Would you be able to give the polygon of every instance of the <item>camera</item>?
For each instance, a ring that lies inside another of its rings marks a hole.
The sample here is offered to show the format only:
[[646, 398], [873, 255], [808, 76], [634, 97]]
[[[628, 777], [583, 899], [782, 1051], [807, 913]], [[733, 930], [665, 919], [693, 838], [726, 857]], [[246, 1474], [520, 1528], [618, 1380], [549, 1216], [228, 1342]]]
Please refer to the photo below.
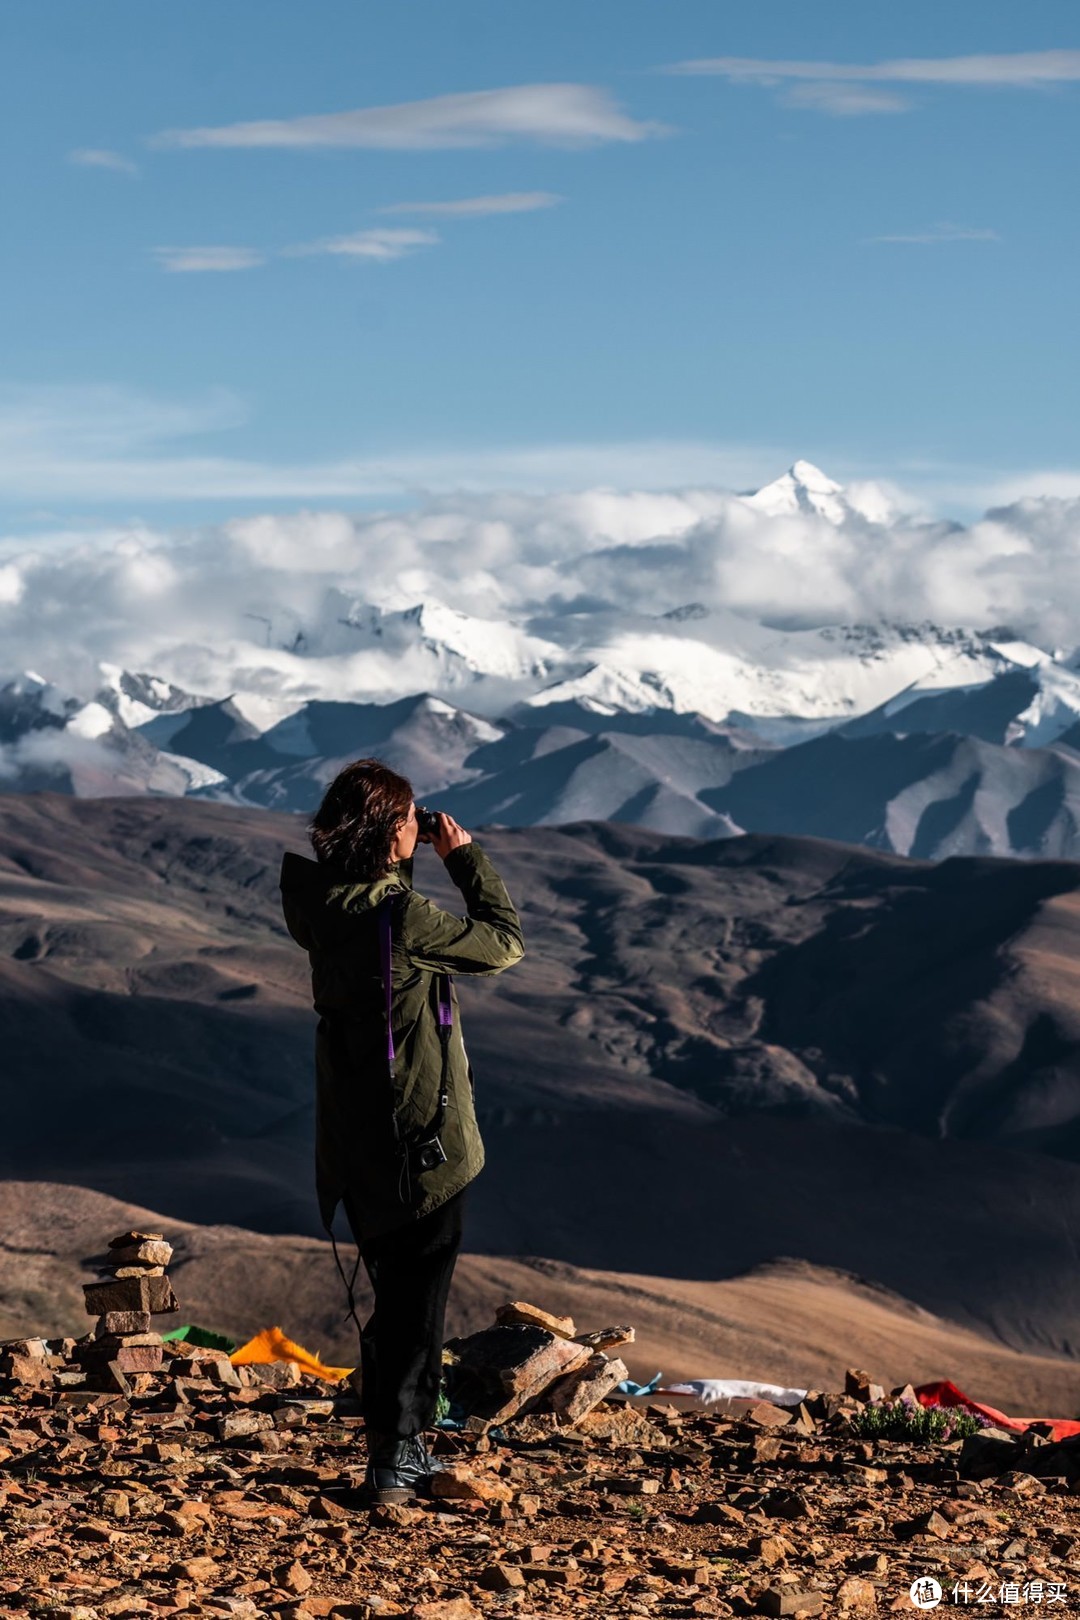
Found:
[[447, 1156], [439, 1138], [436, 1134], [425, 1141], [413, 1144], [410, 1150], [410, 1163], [415, 1174], [434, 1169], [440, 1164], [447, 1162]]
[[423, 834], [433, 836], [437, 833], [439, 812], [435, 811], [423, 806], [416, 806], [416, 818], [419, 830]]

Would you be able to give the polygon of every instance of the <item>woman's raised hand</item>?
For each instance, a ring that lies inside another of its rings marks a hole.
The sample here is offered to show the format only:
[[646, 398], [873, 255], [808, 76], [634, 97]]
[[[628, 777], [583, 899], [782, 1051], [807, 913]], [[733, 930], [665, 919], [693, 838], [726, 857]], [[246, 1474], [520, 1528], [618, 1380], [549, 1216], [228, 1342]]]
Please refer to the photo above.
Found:
[[437, 854], [443, 859], [454, 849], [472, 843], [471, 834], [461, 827], [452, 816], [445, 812], [438, 812], [438, 831], [431, 836], [430, 841]]

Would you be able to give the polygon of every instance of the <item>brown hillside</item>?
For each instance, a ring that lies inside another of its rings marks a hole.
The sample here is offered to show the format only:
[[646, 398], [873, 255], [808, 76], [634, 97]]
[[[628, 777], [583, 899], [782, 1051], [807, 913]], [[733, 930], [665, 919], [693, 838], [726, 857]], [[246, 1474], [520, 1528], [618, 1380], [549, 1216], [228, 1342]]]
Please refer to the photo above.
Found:
[[[460, 986], [489, 1161], [473, 1197], [468, 1242], [479, 1253], [540, 1255], [592, 1270], [698, 1279], [731, 1278], [784, 1254], [874, 1279], [906, 1298], [1021, 1349], [1072, 1355], [1080, 1343], [1080, 1306], [1061, 1280], [1072, 1273], [1080, 1214], [1080, 1168], [1072, 1161], [1080, 1079], [1075, 983], [1080, 950], [1080, 867], [1069, 863], [956, 860], [937, 866], [809, 839], [750, 837], [710, 843], [585, 822], [569, 827], [483, 832], [521, 907], [529, 953], [521, 967], [489, 983]], [[284, 1232], [316, 1232], [311, 1169], [311, 1039], [305, 959], [282, 931], [276, 882], [282, 848], [304, 848], [299, 819], [189, 800], [82, 800], [44, 794], [0, 797], [0, 1026], [7, 1080], [0, 1174], [86, 1185], [190, 1221]], [[421, 850], [417, 882], [453, 904], [438, 860]]]
[[[638, 1339], [622, 1353], [633, 1376], [644, 1380], [660, 1369], [670, 1381], [691, 1377], [749, 1378], [822, 1389], [841, 1383], [847, 1365], [865, 1366], [889, 1386], [950, 1376], [975, 1397], [1023, 1415], [1070, 1415], [1080, 1404], [1076, 1364], [1064, 1359], [1017, 1353], [859, 1278], [794, 1260], [777, 1262], [740, 1277], [710, 1282], [599, 1272], [545, 1259], [465, 1254], [456, 1272], [447, 1332], [473, 1332], [488, 1323], [497, 1304], [522, 1297], [592, 1328], [622, 1321], [635, 1325]], [[214, 1327], [241, 1340], [272, 1324], [334, 1363], [349, 1366], [356, 1360], [355, 1328], [344, 1317], [344, 1295], [328, 1244], [311, 1238], [191, 1225], [79, 1188], [40, 1183], [0, 1182], [0, 1218], [6, 1238], [0, 1249], [0, 1338], [29, 1333], [83, 1334], [87, 1329], [80, 1284], [93, 1276], [89, 1263], [111, 1230], [162, 1230], [176, 1249], [170, 1272], [181, 1303], [180, 1321]], [[355, 1253], [342, 1245], [342, 1257], [351, 1273]], [[360, 1281], [361, 1318], [370, 1297]]]

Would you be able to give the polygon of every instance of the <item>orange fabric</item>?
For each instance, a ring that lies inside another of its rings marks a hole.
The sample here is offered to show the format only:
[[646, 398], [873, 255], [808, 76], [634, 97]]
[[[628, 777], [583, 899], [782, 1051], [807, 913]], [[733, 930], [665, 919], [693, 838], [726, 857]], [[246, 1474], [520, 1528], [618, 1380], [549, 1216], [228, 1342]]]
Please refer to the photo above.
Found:
[[340, 1381], [348, 1377], [354, 1369], [326, 1366], [317, 1357], [286, 1337], [280, 1327], [273, 1327], [262, 1331], [232, 1354], [229, 1359], [233, 1365], [287, 1361], [296, 1363], [302, 1371], [328, 1381]]
[[1080, 1433], [1080, 1421], [1030, 1417], [1022, 1418], [1010, 1417], [991, 1407], [973, 1400], [948, 1379], [916, 1386], [915, 1393], [921, 1404], [928, 1407], [958, 1407], [984, 1416], [997, 1427], [1013, 1432], [1022, 1432], [1034, 1424], [1047, 1424], [1051, 1430], [1051, 1438], [1056, 1441]]

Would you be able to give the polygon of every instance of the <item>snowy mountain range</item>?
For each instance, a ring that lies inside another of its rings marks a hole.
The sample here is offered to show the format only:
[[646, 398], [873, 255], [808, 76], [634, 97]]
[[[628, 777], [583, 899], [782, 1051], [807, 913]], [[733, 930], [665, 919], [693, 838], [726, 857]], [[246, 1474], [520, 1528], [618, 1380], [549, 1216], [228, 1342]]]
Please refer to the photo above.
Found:
[[[23, 670], [0, 686], [0, 788], [16, 792], [49, 787], [83, 796], [123, 794], [190, 795], [308, 813], [343, 762], [373, 752], [410, 776], [419, 797], [432, 797], [467, 823], [545, 824], [591, 818], [630, 822], [668, 833], [723, 837], [742, 830], [815, 833], [933, 858], [952, 853], [1080, 855], [1080, 678], [1073, 655], [1009, 630], [894, 618], [806, 624], [734, 610], [709, 585], [734, 525], [763, 523], [772, 565], [788, 551], [792, 570], [837, 545], [902, 546], [924, 530], [878, 485], [845, 488], [799, 461], [782, 477], [751, 495], [723, 497], [724, 529], [715, 526], [714, 496], [651, 516], [636, 532], [592, 547], [574, 566], [575, 595], [549, 593], [495, 613], [470, 613], [429, 591], [411, 603], [366, 599], [353, 575], [328, 578], [304, 603], [252, 597], [241, 613], [256, 641], [165, 641], [156, 669], [140, 672], [102, 660], [92, 691], [65, 690], [42, 675]], [[619, 577], [645, 578], [652, 569], [658, 582], [651, 610], [617, 600]], [[185, 684], [186, 671], [222, 672], [231, 680], [227, 691]], [[710, 588], [670, 606], [673, 579]], [[399, 598], [418, 571], [405, 566], [394, 576]]]

